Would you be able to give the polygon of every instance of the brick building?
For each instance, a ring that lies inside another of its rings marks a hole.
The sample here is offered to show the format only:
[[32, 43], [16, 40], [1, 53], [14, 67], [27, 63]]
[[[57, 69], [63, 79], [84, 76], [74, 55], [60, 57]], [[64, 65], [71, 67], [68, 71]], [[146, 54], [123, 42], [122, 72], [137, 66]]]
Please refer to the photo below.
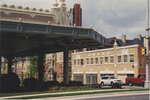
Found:
[[[56, 79], [58, 82], [62, 82], [63, 80], [63, 52], [57, 52], [59, 53], [55, 53], [47, 54], [45, 58], [45, 77], [47, 81], [50, 81], [55, 80], [55, 79], [56, 76]], [[71, 57], [69, 57], [69, 75], [71, 79]], [[69, 54], [71, 55], [71, 50]], [[57, 75], [55, 76], [53, 75]]]
[[18, 74], [19, 78], [23, 77], [23, 79], [29, 77], [27, 73], [29, 69], [29, 65], [30, 63], [28, 59], [28, 57], [17, 57], [19, 58], [15, 57], [13, 60], [13, 66], [12, 64], [13, 72]]
[[122, 39], [111, 38], [107, 40], [107, 48], [93, 50], [87, 51], [89, 50], [85, 49], [81, 52], [78, 52], [72, 53], [72, 80], [76, 80], [81, 81], [85, 84], [96, 84], [100, 83], [100, 77], [106, 75], [113, 75], [125, 82], [125, 78], [130, 77], [138, 77], [136, 76], [140, 73], [145, 73], [145, 56], [142, 55], [141, 50], [143, 46], [143, 39], [139, 33], [136, 38], [132, 40], [126, 40], [126, 36], [124, 35], [123, 34]]

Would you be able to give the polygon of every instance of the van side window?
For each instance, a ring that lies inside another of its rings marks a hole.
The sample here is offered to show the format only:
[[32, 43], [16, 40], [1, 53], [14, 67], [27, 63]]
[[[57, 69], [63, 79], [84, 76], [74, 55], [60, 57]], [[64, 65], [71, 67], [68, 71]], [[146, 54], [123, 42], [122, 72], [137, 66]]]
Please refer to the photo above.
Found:
[[102, 77], [102, 79], [108, 79], [108, 77]]

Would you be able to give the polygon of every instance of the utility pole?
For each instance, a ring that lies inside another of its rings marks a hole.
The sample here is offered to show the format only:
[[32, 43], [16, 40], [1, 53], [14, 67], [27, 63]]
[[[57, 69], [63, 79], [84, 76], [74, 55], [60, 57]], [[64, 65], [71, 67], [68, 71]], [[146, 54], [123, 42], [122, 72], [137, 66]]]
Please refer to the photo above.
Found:
[[147, 0], [146, 14], [146, 24], [147, 22], [146, 27], [146, 75], [145, 88], [149, 88], [149, 0]]

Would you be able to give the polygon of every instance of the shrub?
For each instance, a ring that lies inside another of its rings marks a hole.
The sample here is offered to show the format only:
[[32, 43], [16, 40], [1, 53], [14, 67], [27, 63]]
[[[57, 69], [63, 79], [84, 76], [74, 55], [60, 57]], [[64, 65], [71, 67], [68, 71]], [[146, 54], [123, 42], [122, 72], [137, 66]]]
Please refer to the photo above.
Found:
[[89, 87], [94, 88], [101, 88], [101, 84], [91, 84], [93, 85], [88, 85]]
[[61, 82], [60, 85], [61, 86], [70, 86], [67, 84], [65, 84], [65, 82]]
[[9, 73], [11, 74], [4, 74], [0, 77], [1, 87], [1, 92], [15, 92], [19, 91], [20, 87], [20, 80], [17, 74], [13, 73]]
[[59, 86], [60, 85], [59, 82], [55, 81], [48, 81], [44, 83], [44, 89], [47, 89], [54, 86]]
[[68, 86], [66, 87], [73, 86], [83, 86], [83, 83], [80, 81], [69, 81], [68, 85], [67, 83], [66, 85], [65, 82], [61, 82], [60, 86]]
[[83, 86], [83, 83], [80, 81], [69, 81], [69, 86]]
[[24, 80], [23, 84], [25, 88], [26, 89], [30, 91], [33, 90], [37, 90], [38, 88], [38, 83], [37, 79], [33, 78], [28, 78]]

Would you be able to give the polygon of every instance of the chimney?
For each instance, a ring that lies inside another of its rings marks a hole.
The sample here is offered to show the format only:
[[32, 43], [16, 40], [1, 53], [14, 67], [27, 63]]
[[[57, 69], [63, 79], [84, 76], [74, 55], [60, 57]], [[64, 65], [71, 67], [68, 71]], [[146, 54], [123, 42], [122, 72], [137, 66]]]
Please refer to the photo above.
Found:
[[137, 39], [141, 40], [141, 34], [137, 34], [136, 37]]
[[122, 43], [126, 43], [126, 35], [123, 34], [121, 37], [121, 40], [124, 42]]
[[116, 37], [114, 40], [114, 46], [118, 46]]

